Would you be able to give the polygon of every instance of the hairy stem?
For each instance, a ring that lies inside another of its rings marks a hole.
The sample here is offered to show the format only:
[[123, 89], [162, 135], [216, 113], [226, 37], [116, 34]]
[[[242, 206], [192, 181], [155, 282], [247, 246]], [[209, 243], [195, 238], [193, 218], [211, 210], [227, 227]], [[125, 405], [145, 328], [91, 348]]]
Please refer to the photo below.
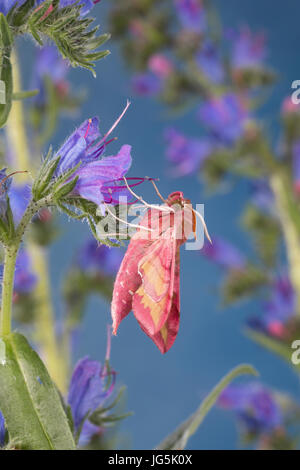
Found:
[[10, 334], [11, 330], [11, 322], [12, 304], [13, 296], [14, 278], [16, 261], [18, 250], [18, 246], [16, 245], [5, 247], [4, 268], [2, 286], [2, 300], [0, 322], [0, 335], [3, 336]]
[[[38, 306], [35, 324], [35, 335], [40, 345], [42, 355], [48, 368], [50, 375], [62, 392], [65, 392], [66, 384], [66, 376], [63, 358], [61, 355], [60, 346], [57, 340], [55, 329], [55, 318], [52, 305], [49, 277], [47, 251], [38, 245], [29, 240], [27, 240], [27, 247], [32, 259], [33, 270], [38, 275], [38, 282], [34, 294], [36, 302]], [[18, 170], [29, 170], [29, 172], [34, 172], [33, 163], [30, 159], [30, 154], [26, 132], [24, 112], [22, 100], [13, 102], [13, 103], [6, 129], [7, 136], [10, 148], [13, 149], [13, 155], [15, 159], [15, 165]], [[17, 53], [13, 51], [12, 59], [14, 83], [14, 92], [22, 90]], [[24, 182], [28, 181], [28, 174], [22, 176]]]

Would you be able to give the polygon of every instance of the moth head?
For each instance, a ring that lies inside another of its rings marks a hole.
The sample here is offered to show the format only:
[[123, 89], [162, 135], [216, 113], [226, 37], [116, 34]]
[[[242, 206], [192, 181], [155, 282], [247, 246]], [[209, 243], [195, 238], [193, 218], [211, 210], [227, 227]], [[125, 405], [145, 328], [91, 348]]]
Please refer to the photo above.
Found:
[[167, 201], [166, 201], [169, 206], [178, 205], [181, 207], [185, 207], [183, 206], [189, 201], [185, 199], [182, 192], [180, 191], [175, 191], [168, 196]]

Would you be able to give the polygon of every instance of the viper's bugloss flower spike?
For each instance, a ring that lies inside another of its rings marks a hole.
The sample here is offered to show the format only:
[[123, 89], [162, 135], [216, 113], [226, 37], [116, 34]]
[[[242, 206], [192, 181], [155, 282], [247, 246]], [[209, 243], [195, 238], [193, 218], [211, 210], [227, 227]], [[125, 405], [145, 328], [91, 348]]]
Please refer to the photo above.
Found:
[[5, 425], [5, 420], [0, 410], [0, 447], [3, 447], [5, 443], [5, 436], [6, 432]]
[[201, 251], [202, 254], [212, 261], [227, 269], [242, 270], [245, 268], [246, 264], [245, 258], [241, 252], [232, 244], [228, 242], [221, 238], [213, 237], [212, 244], [205, 242], [203, 249]]
[[178, 19], [183, 29], [187, 29], [196, 33], [202, 33], [205, 31], [207, 24], [206, 13], [203, 4], [202, 0], [174, 0], [175, 6], [176, 11]]
[[175, 130], [174, 128], [168, 128], [165, 132], [165, 137], [167, 144], [166, 153], [166, 157], [172, 166], [171, 171], [173, 176], [181, 176], [190, 174], [200, 169], [203, 163], [209, 156], [212, 152], [214, 148], [214, 144], [211, 138], [189, 138]]
[[84, 272], [88, 274], [98, 274], [110, 276], [114, 276], [117, 272], [120, 266], [123, 257], [123, 253], [119, 248], [113, 247], [108, 247], [104, 245], [101, 245], [94, 239], [89, 240], [80, 248], [77, 260], [78, 267]]
[[229, 145], [234, 144], [237, 140], [243, 136], [247, 120], [249, 116], [243, 99], [239, 95], [232, 93], [228, 93], [218, 97], [213, 97], [202, 103], [199, 108], [198, 117], [203, 126], [207, 128], [215, 138], [219, 140], [222, 144]]
[[245, 384], [231, 384], [222, 392], [218, 401], [219, 405], [224, 408], [230, 410], [235, 411], [238, 419], [244, 427], [245, 432], [257, 435], [261, 433], [271, 432], [279, 428], [283, 423], [283, 416], [282, 411], [273, 394], [268, 388], [257, 382], [252, 382]]
[[[79, 442], [82, 446], [87, 443], [93, 435], [99, 433], [99, 427], [88, 421], [88, 416], [102, 405], [106, 399], [110, 397], [114, 389], [115, 381], [115, 375], [113, 371], [108, 373], [106, 366], [102, 366], [98, 361], [94, 361], [86, 357], [78, 362], [74, 369], [69, 387], [68, 402], [71, 408], [76, 433], [80, 432], [80, 438]], [[110, 387], [106, 390], [106, 384], [107, 374], [112, 375], [112, 381]]]

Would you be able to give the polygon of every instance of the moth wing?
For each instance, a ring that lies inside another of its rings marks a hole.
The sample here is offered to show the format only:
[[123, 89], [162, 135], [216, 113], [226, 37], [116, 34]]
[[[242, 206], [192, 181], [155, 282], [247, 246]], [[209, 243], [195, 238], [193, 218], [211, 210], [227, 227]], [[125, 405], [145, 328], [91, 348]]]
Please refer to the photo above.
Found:
[[176, 254], [176, 261], [174, 279], [173, 295], [172, 299], [172, 303], [169, 315], [165, 323], [160, 330], [155, 335], [151, 336], [151, 338], [158, 348], [162, 354], [166, 353], [172, 346], [177, 336], [179, 328], [180, 320], [180, 271], [179, 248]]
[[140, 286], [142, 281], [140, 276], [138, 273], [138, 265], [140, 260], [144, 255], [145, 251], [145, 247], [149, 245], [149, 242], [142, 240], [131, 240], [131, 241], [125, 254], [115, 280], [112, 298], [111, 308], [111, 312], [113, 323], [113, 332], [115, 335], [120, 323], [129, 313], [132, 309], [132, 303], [133, 295]]
[[147, 250], [144, 257], [139, 262], [138, 269], [142, 282], [140, 286], [134, 294], [132, 303], [134, 315], [148, 336], [152, 336], [159, 332], [167, 320], [172, 305], [172, 301], [174, 284], [176, 245], [176, 239], [174, 235], [174, 226], [165, 233], [163, 237], [154, 242]]

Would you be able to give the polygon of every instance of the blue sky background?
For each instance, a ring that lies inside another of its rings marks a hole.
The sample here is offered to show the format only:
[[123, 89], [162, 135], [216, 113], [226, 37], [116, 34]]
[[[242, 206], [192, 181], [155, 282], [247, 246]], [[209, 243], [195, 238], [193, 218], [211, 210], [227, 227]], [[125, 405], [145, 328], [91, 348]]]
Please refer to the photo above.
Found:
[[[196, 252], [181, 250], [181, 325], [179, 335], [172, 349], [164, 357], [140, 329], [132, 314], [122, 323], [117, 337], [113, 338], [112, 365], [118, 372], [119, 382], [127, 385], [127, 408], [135, 413], [121, 427], [128, 447], [137, 449], [152, 448], [193, 411], [218, 380], [233, 367], [242, 362], [252, 363], [260, 372], [263, 382], [297, 396], [299, 392], [298, 379], [287, 365], [249, 340], [243, 333], [244, 320], [250, 315], [259, 313], [259, 304], [254, 302], [241, 304], [223, 311], [217, 292], [222, 278], [222, 272]], [[161, 105], [151, 100], [132, 96], [129, 84], [130, 74], [120, 55], [117, 45], [110, 42], [111, 55], [98, 64], [96, 81], [87, 71], [73, 71], [71, 77], [75, 87], [88, 89], [89, 96], [80, 116], [63, 120], [54, 142], [55, 148], [84, 118], [99, 115], [103, 131], [107, 130], [123, 108], [128, 97], [132, 100], [132, 106], [118, 128], [118, 142], [113, 144], [115, 150], [124, 142], [133, 146], [133, 164], [130, 176], [150, 175], [160, 178], [160, 189], [164, 196], [174, 190], [180, 190], [195, 203], [204, 203], [206, 218], [211, 234], [223, 236], [251, 256], [251, 247], [246, 234], [240, 229], [238, 221], [248, 194], [246, 182], [240, 182], [232, 191], [220, 193], [213, 197], [206, 197], [196, 176], [174, 180], [168, 176], [164, 156], [163, 128], [171, 123], [191, 135], [201, 132], [192, 111], [189, 116], [171, 120]], [[283, 3], [266, 0], [227, 0], [214, 2], [219, 6], [224, 26], [232, 27], [247, 24], [255, 30], [263, 29], [267, 33], [269, 46], [269, 63], [279, 73], [278, 82], [260, 116], [267, 119], [266, 128], [276, 145], [278, 113], [282, 99], [290, 93], [291, 81], [300, 78], [300, 60], [298, 50], [300, 39], [299, 19], [300, 4], [294, 0]], [[86, 355], [100, 360], [104, 357], [106, 338], [106, 325], [110, 320], [110, 305], [98, 298], [90, 298], [76, 353], [76, 359]], [[60, 312], [59, 284], [76, 251], [89, 234], [88, 228], [80, 223], [69, 222], [62, 218], [64, 234], [51, 248], [51, 276], [56, 308]], [[216, 407], [206, 419], [201, 428], [188, 444], [191, 449], [233, 449], [237, 447], [237, 432], [233, 416]], [[145, 199], [156, 202], [151, 185], [146, 184], [138, 189]], [[102, 17], [109, 1], [95, 7], [103, 31], [107, 31]], [[29, 71], [32, 48], [28, 42], [24, 65]]]

